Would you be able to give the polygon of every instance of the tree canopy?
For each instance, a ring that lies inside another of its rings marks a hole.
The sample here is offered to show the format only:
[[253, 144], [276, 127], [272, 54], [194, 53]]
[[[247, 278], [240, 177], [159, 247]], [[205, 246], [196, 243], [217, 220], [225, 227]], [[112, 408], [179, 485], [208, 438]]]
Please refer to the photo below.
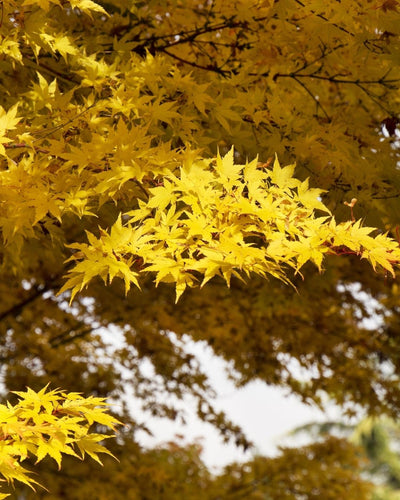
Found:
[[[53, 387], [116, 402], [117, 417], [128, 424], [110, 448], [122, 465], [110, 464], [102, 471], [116, 499], [131, 490], [131, 498], [146, 498], [141, 473], [130, 480], [122, 471], [140, 466], [149, 471], [165, 460], [156, 496], [171, 499], [167, 478], [173, 469], [197, 478], [174, 489], [175, 498], [195, 498], [224, 496], [232, 483], [250, 484], [255, 499], [268, 482], [267, 495], [283, 498], [340, 498], [341, 492], [364, 491], [358, 474], [345, 475], [349, 462], [358, 468], [357, 452], [339, 439], [313, 445], [314, 449], [282, 450], [281, 458], [256, 460], [213, 480], [213, 487], [195, 446], [143, 451], [135, 440], [136, 431], [147, 426], [135, 416], [130, 400], [154, 416], [184, 419], [180, 402], [187, 394], [195, 400], [199, 417], [217, 427], [224, 438], [245, 447], [252, 445], [239, 428], [213, 407], [213, 391], [204, 368], [185, 349], [185, 338], [205, 342], [228, 363], [237, 386], [256, 380], [288, 389], [306, 402], [322, 405], [327, 396], [351, 415], [357, 406], [372, 414], [386, 413], [396, 419], [400, 410], [399, 284], [395, 275], [400, 259], [398, 220], [400, 184], [398, 130], [400, 74], [399, 3], [395, 0], [234, 0], [97, 1], [85, 0], [11, 0], [0, 3], [0, 273], [0, 353], [3, 391], [40, 391], [50, 380]], [[42, 469], [53, 495], [68, 477], [81, 477], [79, 491], [68, 491], [68, 498], [79, 498], [97, 474], [86, 472], [91, 465], [66, 462], [62, 473]], [[326, 479], [313, 488], [313, 473], [303, 475], [306, 457], [317, 467], [330, 469]], [[277, 479], [299, 464], [299, 473], [284, 492]], [[312, 375], [305, 382], [292, 366], [308, 369]], [[112, 342], [104, 334], [105, 328], [116, 335]], [[52, 493], [38, 492], [34, 494], [49, 499]], [[152, 377], [143, 368], [145, 362], [151, 366]], [[264, 482], [267, 469], [276, 472]], [[372, 329], [365, 320], [375, 319]]]

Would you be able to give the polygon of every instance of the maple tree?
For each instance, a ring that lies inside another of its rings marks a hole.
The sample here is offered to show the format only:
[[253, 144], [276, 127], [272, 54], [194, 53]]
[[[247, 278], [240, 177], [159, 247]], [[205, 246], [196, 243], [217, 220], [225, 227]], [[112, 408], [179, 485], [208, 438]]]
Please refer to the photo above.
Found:
[[[224, 438], [249, 447], [243, 432], [213, 407], [212, 392], [205, 370], [185, 348], [185, 336], [207, 342], [219, 356], [226, 358], [238, 386], [255, 379], [286, 388], [306, 401], [322, 405], [326, 393], [350, 414], [356, 404], [368, 411], [398, 416], [400, 401], [399, 376], [399, 289], [395, 271], [400, 259], [397, 225], [400, 181], [398, 166], [399, 13], [397, 1], [206, 0], [127, 1], [55, 0], [12, 0], [0, 3], [0, 156], [1, 304], [0, 319], [3, 390], [41, 390], [50, 380], [55, 387], [118, 401], [119, 417], [132, 426], [114, 454], [124, 458], [124, 449], [136, 449], [136, 455], [153, 463], [163, 455], [148, 455], [135, 444], [135, 432], [142, 427], [126, 403], [126, 394], [134, 394], [138, 405], [155, 416], [183, 418], [179, 402], [189, 393], [196, 402], [198, 416], [219, 428]], [[304, 454], [300, 449], [275, 462], [278, 477], [290, 463], [304, 463]], [[266, 491], [271, 495], [313, 494], [301, 473], [292, 492]], [[291, 362], [314, 373], [307, 383], [287, 366]], [[338, 441], [330, 444], [346, 462], [353, 461]], [[107, 341], [103, 328], [115, 332], [114, 341]], [[152, 365], [152, 378], [143, 369], [144, 359]], [[371, 329], [362, 321], [373, 317], [377, 326]], [[178, 448], [193, 459], [193, 449]]]
[[398, 423], [394, 420], [386, 417], [367, 417], [355, 423], [339, 421], [326, 421], [322, 423], [313, 422], [296, 428], [290, 434], [295, 436], [302, 433], [316, 441], [331, 435], [345, 437], [351, 442], [362, 447], [366, 459], [363, 463], [363, 475], [370, 478], [374, 483], [373, 500], [396, 500], [399, 495], [399, 455], [398, 451], [399, 431]]

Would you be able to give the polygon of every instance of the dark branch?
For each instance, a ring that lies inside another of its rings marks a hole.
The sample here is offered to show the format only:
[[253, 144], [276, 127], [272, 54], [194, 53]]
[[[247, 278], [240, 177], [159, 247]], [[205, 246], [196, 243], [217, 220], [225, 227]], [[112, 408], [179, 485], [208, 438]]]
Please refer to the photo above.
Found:
[[[312, 14], [335, 27], [350, 36], [355, 37], [355, 34], [351, 32], [345, 28], [331, 21], [326, 17], [322, 14], [317, 13], [313, 10], [311, 10]], [[303, 2], [299, 0], [294, 1], [303, 7], [307, 6], [303, 3]]]
[[44, 285], [39, 285], [34, 287], [34, 291], [30, 295], [20, 302], [12, 306], [8, 309], [0, 313], [0, 321], [11, 315], [15, 317], [20, 313], [25, 306], [31, 303], [37, 299], [43, 296], [44, 293], [53, 289], [54, 289], [55, 284], [59, 277], [50, 282]]
[[315, 73], [304, 74], [300, 74], [296, 72], [292, 72], [290, 73], [277, 73], [274, 77], [275, 82], [279, 78], [306, 78], [317, 79], [331, 82], [332, 83], [343, 84], [362, 85], [373, 84], [382, 85], [388, 87], [390, 83], [396, 83], [400, 82], [400, 79], [391, 79], [389, 80], [382, 77], [376, 80], [363, 80], [357, 79], [355, 80], [343, 78], [337, 78], [335, 75], [331, 76], [327, 76], [319, 75]]
[[211, 65], [204, 66], [196, 63], [195, 62], [186, 60], [172, 53], [165, 49], [162, 49], [162, 52], [179, 61], [183, 64], [186, 64], [199, 69], [210, 71], [217, 73], [223, 76], [226, 76], [233, 73], [235, 74], [235, 70], [223, 70], [217, 66]]
[[322, 105], [314, 94], [310, 91], [306, 85], [295, 77], [294, 78], [294, 79], [311, 97], [316, 104], [317, 111], [317, 113], [319, 108], [323, 113], [329, 122], [332, 120]]

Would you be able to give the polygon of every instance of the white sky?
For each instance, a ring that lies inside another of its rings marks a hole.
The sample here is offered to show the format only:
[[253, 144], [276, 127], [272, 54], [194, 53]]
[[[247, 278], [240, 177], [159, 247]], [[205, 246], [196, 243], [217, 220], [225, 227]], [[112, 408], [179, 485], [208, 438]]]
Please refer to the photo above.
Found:
[[[325, 414], [315, 407], [304, 405], [299, 399], [292, 395], [288, 395], [284, 390], [267, 386], [259, 382], [254, 382], [243, 388], [237, 389], [227, 378], [224, 372], [224, 362], [211, 354], [211, 350], [203, 345], [191, 343], [189, 347], [189, 351], [196, 354], [203, 364], [203, 368], [210, 377], [213, 386], [219, 395], [214, 406], [224, 411], [233, 422], [241, 426], [250, 440], [254, 442], [257, 452], [266, 455], [273, 455], [276, 451], [276, 445], [283, 444], [285, 435], [296, 427], [309, 422], [336, 419], [340, 418], [339, 410], [333, 407], [329, 409], [329, 414]], [[143, 445], [151, 446], [174, 439], [180, 435], [184, 436], [181, 443], [190, 442], [199, 438], [204, 450], [202, 457], [206, 464], [215, 470], [233, 461], [241, 461], [250, 459], [255, 450], [242, 453], [235, 445], [224, 445], [218, 433], [211, 425], [202, 423], [188, 406], [188, 422], [186, 426], [163, 419], [152, 419], [147, 422], [155, 437], [150, 437], [143, 432], [139, 434], [139, 440]]]

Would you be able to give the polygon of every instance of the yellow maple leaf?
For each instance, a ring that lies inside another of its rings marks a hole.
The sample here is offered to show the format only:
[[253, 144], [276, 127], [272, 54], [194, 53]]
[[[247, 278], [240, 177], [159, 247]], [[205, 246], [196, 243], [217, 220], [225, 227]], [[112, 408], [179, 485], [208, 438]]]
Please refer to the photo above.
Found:
[[0, 154], [5, 155], [5, 148], [1, 145], [12, 142], [12, 140], [6, 136], [8, 130], [12, 130], [16, 128], [16, 126], [21, 118], [16, 116], [18, 109], [18, 102], [6, 112], [3, 107], [0, 106]]
[[91, 0], [70, 0], [71, 7], [76, 8], [85, 13], [91, 15], [92, 12], [97, 12], [103, 14], [107, 16], [109, 15], [102, 6], [95, 2]]
[[275, 184], [280, 188], [284, 189], [285, 188], [293, 188], [298, 186], [300, 182], [293, 177], [295, 165], [289, 165], [281, 168], [279, 162], [276, 156], [275, 159], [272, 172], [271, 173], [271, 181]]

